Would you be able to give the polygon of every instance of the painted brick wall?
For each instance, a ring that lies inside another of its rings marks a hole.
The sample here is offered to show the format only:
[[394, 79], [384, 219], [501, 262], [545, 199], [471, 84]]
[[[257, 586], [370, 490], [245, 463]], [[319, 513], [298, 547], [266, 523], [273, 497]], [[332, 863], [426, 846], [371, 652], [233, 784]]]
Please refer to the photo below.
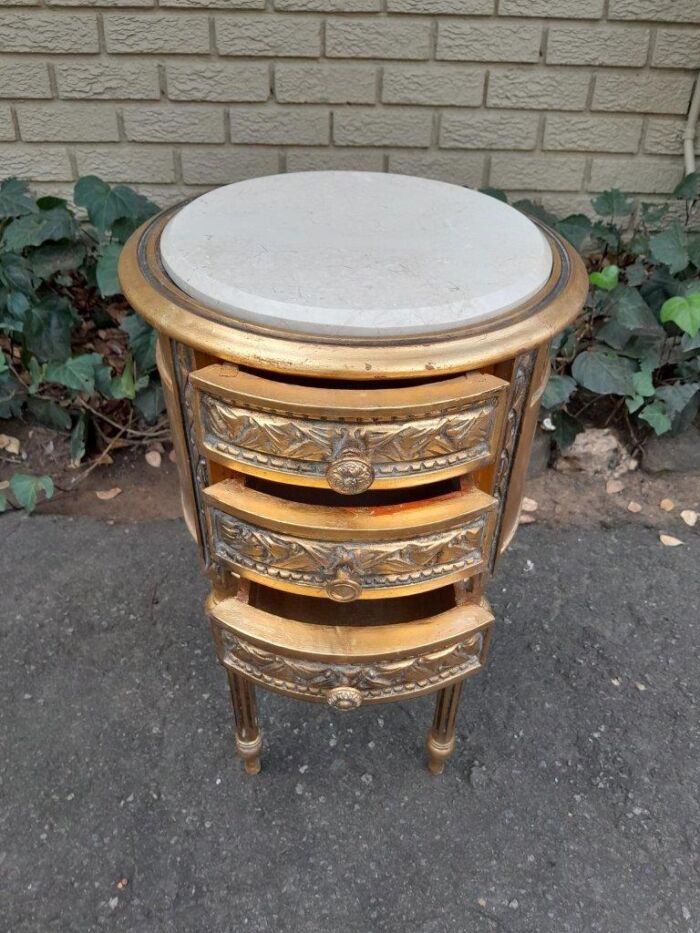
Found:
[[494, 185], [519, 196], [537, 196], [557, 211], [582, 208], [591, 192], [615, 185], [651, 198], [667, 195], [682, 175], [681, 136], [700, 53], [700, 0], [159, 0], [54, 0], [0, 0], [0, 176], [14, 174], [31, 179], [39, 190], [65, 191], [79, 174], [96, 173], [112, 182], [131, 182], [163, 205], [216, 184], [279, 171], [336, 168], [385, 170], [429, 176], [472, 186]]

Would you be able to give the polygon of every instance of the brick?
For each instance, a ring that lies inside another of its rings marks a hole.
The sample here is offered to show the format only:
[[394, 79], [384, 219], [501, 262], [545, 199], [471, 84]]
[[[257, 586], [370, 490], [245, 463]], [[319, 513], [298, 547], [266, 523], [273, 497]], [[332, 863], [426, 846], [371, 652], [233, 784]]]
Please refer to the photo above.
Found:
[[208, 53], [210, 48], [208, 17], [194, 14], [158, 14], [154, 15], [119, 13], [108, 13], [103, 16], [106, 46], [108, 52], [116, 54], [137, 53], [158, 53], [183, 54]]
[[0, 0], [0, 6], [38, 6], [40, 1], [41, 0]]
[[543, 148], [549, 150], [592, 151], [613, 152], [638, 152], [643, 123], [643, 117], [616, 114], [608, 115], [548, 114], [546, 118]]
[[513, 108], [571, 110], [582, 110], [586, 105], [590, 80], [589, 72], [565, 72], [557, 69], [541, 71], [524, 70], [499, 72], [494, 70], [490, 74], [487, 98], [487, 106], [497, 108], [504, 107]]
[[130, 7], [152, 7], [155, 5], [154, 0], [127, 0], [127, 4], [122, 0], [44, 0], [45, 5], [51, 7], [98, 7], [102, 8], [117, 7], [122, 7], [126, 5]]
[[329, 148], [311, 150], [291, 150], [287, 153], [286, 162], [288, 172], [301, 171], [321, 171], [334, 170], [357, 171], [372, 171], [379, 172], [383, 171], [384, 155], [381, 150], [370, 150], [350, 149], [340, 150]]
[[231, 139], [235, 143], [241, 143], [273, 145], [327, 145], [330, 139], [330, 124], [328, 112], [322, 109], [289, 106], [277, 108], [273, 107], [261, 108], [230, 108]]
[[[686, 121], [678, 119], [658, 117], [649, 119], [645, 137], [644, 150], [649, 153], [658, 154], [680, 155], [683, 150], [683, 137]], [[700, 152], [700, 133], [696, 133], [696, 152]]]
[[398, 19], [353, 19], [349, 20], [329, 20], [326, 26], [326, 56], [331, 57], [396, 59], [408, 59], [412, 60], [427, 59], [430, 53], [430, 24], [426, 22], [408, 22]]
[[247, 148], [240, 149], [227, 147], [184, 147], [181, 152], [183, 179], [188, 184], [218, 185], [231, 183], [265, 175], [276, 174], [279, 170], [279, 155], [276, 150], [268, 148]]
[[174, 155], [171, 149], [157, 146], [120, 144], [112, 146], [75, 147], [74, 152], [76, 158], [79, 175], [95, 174], [111, 183], [130, 183], [134, 182], [169, 183], [175, 181]]
[[3, 176], [14, 176], [29, 180], [62, 181], [70, 181], [73, 177], [70, 162], [66, 148], [61, 146], [22, 145], [14, 143], [7, 145], [0, 145], [0, 161]]
[[270, 95], [270, 74], [268, 65], [252, 63], [240, 64], [225, 63], [215, 64], [204, 64], [169, 62], [166, 69], [168, 95], [170, 99], [181, 101], [235, 101], [250, 102], [267, 100]]
[[652, 61], [652, 65], [667, 68], [684, 68], [695, 69], [700, 66], [700, 30], [658, 29]]
[[420, 65], [421, 66], [389, 66], [384, 70], [382, 100], [387, 103], [438, 106], [456, 106], [473, 107], [478, 106], [482, 103], [485, 81], [485, 74], [483, 70], [465, 67], [445, 65], [436, 67]]
[[[259, 10], [264, 9], [266, 0], [159, 0], [159, 7], [176, 8], [202, 9], [209, 8], [213, 9], [250, 10]], [[124, 0], [120, 0], [123, 4]]]
[[471, 187], [478, 187], [483, 185], [485, 156], [477, 153], [411, 153], [389, 154], [389, 172], [429, 178]]
[[525, 114], [521, 113], [509, 114], [498, 112], [481, 111], [467, 114], [445, 113], [441, 119], [440, 144], [441, 148], [480, 149], [533, 149], [536, 145], [539, 116], [535, 114]]
[[643, 66], [646, 62], [650, 39], [650, 30], [645, 28], [621, 27], [596, 27], [589, 25], [553, 26], [549, 30], [546, 60], [548, 64], [599, 65], [638, 67]]
[[16, 133], [12, 117], [12, 112], [9, 105], [0, 105], [0, 141], [13, 141], [16, 137]]
[[432, 131], [432, 114], [424, 111], [391, 111], [378, 109], [370, 110], [347, 109], [335, 112], [333, 116], [333, 132], [335, 144], [343, 146], [384, 146], [427, 147], [430, 143]]
[[113, 141], [119, 139], [116, 110], [99, 104], [74, 104], [51, 103], [47, 104], [28, 104], [18, 105], [16, 109], [21, 138], [27, 142], [62, 141]]
[[607, 190], [613, 186], [632, 193], [643, 193], [658, 194], [671, 193], [683, 175], [683, 169], [678, 160], [646, 159], [642, 157], [633, 159], [620, 159], [593, 158], [589, 188], [593, 191]]
[[31, 60], [6, 60], [0, 63], [0, 97], [13, 98], [52, 98], [52, 93], [50, 85], [47, 65], [42, 62]]
[[446, 14], [467, 15], [491, 15], [494, 11], [494, 0], [387, 0], [387, 8], [389, 12], [408, 13], [432, 15]]
[[686, 114], [688, 108], [693, 82], [693, 76], [675, 73], [641, 73], [629, 74], [617, 72], [613, 73], [600, 73], [596, 76], [592, 110], [650, 113]]
[[695, 0], [610, 0], [608, 15], [608, 19], [615, 20], [644, 20], [674, 22], [700, 23], [700, 4]]
[[522, 23], [517, 24], [471, 21], [464, 22], [448, 20], [439, 22], [436, 58], [446, 60], [512, 62], [535, 62], [539, 60], [542, 34], [541, 25]]
[[59, 97], [77, 99], [159, 99], [160, 90], [157, 65], [151, 62], [127, 63], [107, 61], [89, 61], [84, 60], [57, 64], [55, 68]]
[[350, 13], [377, 12], [381, 10], [381, 0], [275, 0], [275, 9], [280, 11], [319, 12], [346, 12]]
[[588, 0], [584, 3], [579, 0], [500, 0], [499, 7], [499, 16], [517, 16], [586, 19], [598, 19], [602, 17], [604, 8], [604, 0]]
[[225, 138], [224, 131], [224, 117], [221, 110], [204, 107], [145, 107], [125, 108], [123, 117], [126, 136], [131, 141], [184, 143], [189, 142], [223, 142]]
[[218, 51], [223, 55], [293, 57], [316, 57], [320, 55], [321, 45], [321, 25], [320, 21], [302, 16], [274, 17], [268, 16], [257, 16], [241, 18], [216, 18], [216, 40]]
[[0, 13], [0, 52], [61, 53], [95, 53], [99, 50], [96, 14], [92, 13], [60, 15], [55, 12], [41, 13], [27, 11], [19, 15], [15, 13]]
[[542, 190], [575, 191], [581, 189], [585, 165], [585, 156], [523, 155], [500, 153], [492, 156], [491, 164], [490, 185], [508, 190]]
[[377, 88], [376, 69], [370, 66], [341, 65], [335, 63], [329, 66], [294, 64], [278, 64], [275, 68], [275, 95], [278, 101], [288, 103], [373, 103], [376, 99]]
[[152, 184], [134, 184], [136, 190], [161, 208], [166, 208], [178, 204], [184, 200], [206, 192], [209, 186], [174, 185]]

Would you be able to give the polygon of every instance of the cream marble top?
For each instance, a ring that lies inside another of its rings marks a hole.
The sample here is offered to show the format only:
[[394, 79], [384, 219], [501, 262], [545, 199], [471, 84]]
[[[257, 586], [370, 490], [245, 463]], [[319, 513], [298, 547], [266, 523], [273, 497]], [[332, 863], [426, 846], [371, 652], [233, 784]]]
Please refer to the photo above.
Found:
[[262, 177], [212, 190], [186, 205], [168, 222], [161, 237], [161, 256], [166, 271], [180, 288], [206, 305], [239, 319], [309, 335], [389, 337], [449, 330], [496, 317], [535, 294], [546, 282], [552, 267], [551, 249], [539, 229], [520, 212], [486, 195], [451, 184], [409, 176], [363, 172], [307, 172]]

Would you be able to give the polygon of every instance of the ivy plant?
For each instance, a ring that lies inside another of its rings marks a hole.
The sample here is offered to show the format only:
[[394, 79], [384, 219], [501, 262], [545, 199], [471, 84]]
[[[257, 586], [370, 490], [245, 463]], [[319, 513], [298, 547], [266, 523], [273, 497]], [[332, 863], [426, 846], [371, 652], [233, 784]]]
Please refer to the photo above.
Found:
[[594, 219], [580, 213], [560, 219], [527, 200], [513, 205], [547, 222], [583, 252], [589, 269], [590, 290], [582, 315], [552, 343], [552, 372], [542, 400], [543, 411], [560, 447], [568, 446], [583, 426], [585, 413], [605, 413], [604, 420], [625, 419], [633, 438], [640, 444], [647, 434], [681, 433], [696, 417], [700, 403], [700, 234], [692, 229], [693, 214], [698, 198], [699, 174], [687, 175], [673, 191], [678, 210], [671, 204], [638, 203], [617, 189], [603, 192], [592, 200]]
[[[27, 417], [70, 435], [71, 459], [81, 462], [92, 428], [113, 432], [128, 424], [134, 411], [149, 423], [157, 420], [164, 409], [162, 392], [155, 371], [155, 334], [128, 306], [120, 294], [117, 268], [120, 252], [128, 236], [159, 208], [126, 185], [111, 186], [95, 176], [85, 176], [75, 184], [72, 204], [58, 197], [33, 198], [26, 183], [12, 177], [0, 183], [0, 419]], [[40, 496], [50, 497], [54, 488], [49, 478], [15, 474], [7, 487], [17, 505], [31, 511]], [[7, 489], [0, 497], [0, 511], [7, 507]]]

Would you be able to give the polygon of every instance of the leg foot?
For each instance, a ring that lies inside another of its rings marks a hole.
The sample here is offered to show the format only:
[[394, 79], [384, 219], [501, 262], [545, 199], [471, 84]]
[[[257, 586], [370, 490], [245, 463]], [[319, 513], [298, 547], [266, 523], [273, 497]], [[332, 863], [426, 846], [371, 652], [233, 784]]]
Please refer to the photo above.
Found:
[[254, 685], [244, 677], [227, 668], [228, 678], [235, 721], [236, 745], [238, 753], [243, 760], [246, 773], [252, 775], [258, 774], [261, 768], [260, 759], [260, 753], [262, 746], [262, 739], [258, 722], [256, 697]]
[[433, 723], [427, 737], [426, 744], [428, 759], [428, 768], [432, 774], [438, 775], [443, 772], [445, 760], [453, 753], [455, 746], [455, 720], [462, 688], [462, 680], [439, 691], [437, 695]]

